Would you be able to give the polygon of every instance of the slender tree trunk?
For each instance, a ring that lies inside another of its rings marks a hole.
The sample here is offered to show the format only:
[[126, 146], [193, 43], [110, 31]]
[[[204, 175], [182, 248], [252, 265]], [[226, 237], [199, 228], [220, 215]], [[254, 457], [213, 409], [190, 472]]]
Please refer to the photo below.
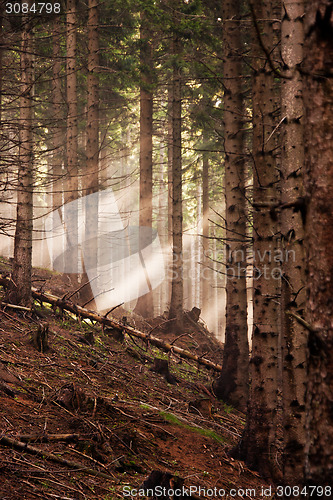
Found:
[[[88, 20], [87, 24], [88, 38], [88, 66], [87, 89], [87, 104], [86, 155], [87, 159], [86, 168], [86, 174], [84, 177], [83, 193], [88, 197], [85, 200], [85, 233], [84, 256], [85, 272], [82, 278], [83, 282], [87, 282], [89, 278], [94, 280], [98, 274], [97, 270], [98, 258], [98, 225], [99, 219], [98, 215], [99, 205], [98, 201], [99, 181], [99, 83], [98, 79], [99, 55], [98, 12], [99, 0], [88, 0]], [[90, 286], [86, 286], [81, 298], [85, 304], [90, 298], [89, 307], [95, 307], [93, 294]], [[88, 196], [95, 194], [95, 196]]]
[[308, 286], [307, 319], [311, 326], [308, 343], [308, 363], [306, 409], [307, 455], [306, 466], [306, 483], [332, 487], [323, 494], [332, 497], [333, 459], [333, 415], [332, 411], [333, 347], [332, 301], [333, 293], [333, 253], [332, 238], [333, 216], [333, 113], [333, 81], [332, 76], [333, 58], [333, 3], [328, 0], [306, 1], [304, 60], [305, 81], [304, 94], [305, 116], [305, 190], [307, 197], [306, 237], [308, 258]]
[[238, 3], [231, 0], [225, 0], [223, 4], [223, 13], [224, 29], [223, 33], [224, 59], [223, 63], [225, 80], [224, 101], [225, 172], [226, 212], [226, 243], [227, 277], [226, 334], [223, 361], [223, 370], [215, 385], [215, 391], [218, 397], [233, 405], [237, 408], [245, 411], [248, 397], [248, 376], [249, 356], [247, 332], [247, 303], [246, 280], [246, 241], [245, 192], [243, 142], [243, 106], [241, 76], [241, 60], [242, 46], [240, 34], [240, 12]]
[[177, 331], [181, 331], [183, 324], [183, 258], [182, 254], [183, 250], [182, 245], [183, 222], [182, 209], [182, 176], [181, 137], [181, 70], [179, 58], [181, 50], [181, 41], [176, 33], [173, 39], [173, 53], [175, 57], [172, 81], [172, 128], [173, 132], [172, 151], [172, 228], [173, 242], [172, 283], [171, 300], [169, 314], [169, 319], [175, 319], [171, 326]]
[[[32, 97], [33, 85], [33, 32], [29, 13], [22, 18], [21, 46], [21, 56], [20, 115], [19, 148], [19, 159], [17, 189], [17, 214], [14, 244], [14, 257], [13, 270], [8, 299], [13, 303], [29, 306], [31, 301], [31, 280], [33, 213], [33, 130], [32, 126], [33, 110], [33, 101]], [[31, 0], [27, 3], [31, 6]]]
[[304, 158], [302, 77], [298, 69], [303, 59], [303, 20], [304, 8], [303, 1], [284, 0], [282, 8], [282, 31], [281, 48], [284, 72], [289, 78], [283, 80], [281, 88], [281, 111], [283, 119], [282, 136], [282, 177], [281, 204], [286, 207], [281, 212], [282, 258], [282, 342], [284, 429], [284, 480], [286, 485], [302, 483], [304, 463], [305, 429], [305, 412], [306, 358], [307, 330], [291, 316], [287, 314], [288, 310], [303, 316], [306, 298], [305, 280], [304, 235], [301, 212], [295, 210], [295, 202], [303, 197], [302, 186], [302, 177]]
[[[143, 257], [143, 251], [152, 243], [152, 173], [153, 169], [152, 148], [153, 120], [153, 95], [151, 87], [152, 83], [151, 71], [152, 61], [152, 49], [148, 29], [148, 20], [145, 14], [141, 13], [141, 19], [142, 23], [140, 33], [141, 49], [140, 53], [141, 65], [141, 76], [142, 80], [140, 90], [140, 194], [139, 223], [140, 255], [141, 263], [144, 268], [149, 261], [148, 248], [145, 252], [145, 260]], [[145, 289], [148, 285], [149, 292], [139, 296], [135, 311], [145, 317], [153, 317], [153, 296], [152, 287], [149, 279], [148, 272], [146, 272], [146, 281], [143, 285]]]
[[167, 120], [167, 140], [168, 162], [168, 242], [171, 248], [172, 244], [172, 187], [173, 183], [172, 174], [173, 148], [173, 141], [172, 118], [173, 88], [170, 84], [168, 91]]
[[[173, 142], [172, 119], [173, 88], [171, 84], [169, 84], [168, 91], [167, 118], [167, 143], [168, 165], [168, 202], [167, 206], [168, 214], [168, 236], [167, 240], [168, 244], [167, 259], [167, 304], [168, 308], [171, 300], [172, 284], [171, 276], [172, 270], [172, 238], [173, 233], [172, 222], [172, 218], [173, 180], [172, 168], [173, 156]], [[169, 79], [171, 80], [171, 74]]]
[[[253, 66], [255, 71], [253, 78], [253, 196], [254, 203], [253, 222], [253, 259], [254, 263], [253, 278], [253, 325], [252, 348], [250, 367], [250, 393], [246, 425], [239, 447], [239, 458], [245, 460], [248, 465], [258, 470], [266, 479], [280, 479], [281, 473], [277, 466], [277, 444], [278, 374], [279, 318], [280, 276], [281, 272], [279, 264], [275, 260], [279, 237], [277, 217], [273, 216], [270, 210], [271, 206], [277, 204], [279, 193], [277, 189], [279, 179], [276, 161], [277, 140], [274, 131], [277, 124], [275, 120], [277, 104], [274, 75], [264, 59], [255, 34], [253, 44], [259, 46], [254, 51]], [[259, 27], [265, 45], [272, 54], [276, 42], [273, 29], [274, 5], [270, 0], [252, 2], [253, 16]]]
[[211, 307], [211, 302], [212, 296], [211, 289], [214, 276], [209, 269], [210, 265], [209, 256], [209, 166], [208, 153], [204, 153], [202, 160], [202, 210], [203, 214], [202, 221], [202, 253], [203, 257], [200, 272], [202, 284], [202, 316], [207, 323], [209, 319], [208, 314], [212, 315], [212, 311], [208, 311]]
[[[52, 208], [54, 215], [54, 222], [53, 226], [55, 230], [59, 217], [62, 221], [62, 216], [61, 212], [63, 203], [63, 189], [62, 168], [64, 148], [64, 137], [63, 122], [64, 118], [62, 104], [61, 71], [60, 43], [61, 29], [60, 16], [55, 16], [53, 23], [53, 31], [52, 35], [53, 47], [53, 65], [52, 94], [52, 105], [54, 125], [52, 141], [53, 151], [51, 168], [52, 170]], [[64, 264], [62, 259], [61, 270]]]
[[[76, 57], [77, 31], [77, 23], [76, 0], [67, 0], [66, 35], [67, 54], [66, 63], [67, 85], [67, 126], [66, 149], [66, 160], [67, 164], [66, 181], [64, 193], [64, 201], [65, 205], [77, 199], [79, 187], [78, 180], [78, 130], [77, 91]], [[65, 266], [66, 272], [73, 273], [78, 273], [79, 269], [78, 264], [78, 207], [72, 204], [64, 208], [64, 217], [67, 230], [66, 235], [66, 243], [67, 251], [65, 259]], [[73, 284], [76, 284], [76, 279], [72, 276]]]

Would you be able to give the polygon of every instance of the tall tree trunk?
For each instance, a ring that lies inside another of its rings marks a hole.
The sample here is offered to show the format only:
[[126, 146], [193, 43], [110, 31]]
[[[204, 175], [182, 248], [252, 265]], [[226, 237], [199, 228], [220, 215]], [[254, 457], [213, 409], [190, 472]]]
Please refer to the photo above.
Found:
[[[333, 57], [333, 3], [329, 0], [307, 1], [305, 24], [304, 68], [305, 74], [304, 101], [305, 109], [305, 168], [306, 172], [305, 185], [308, 206], [306, 222], [306, 235], [308, 258], [308, 286], [307, 319], [311, 325], [308, 344], [309, 352], [307, 381], [306, 412], [307, 448], [306, 473], [306, 483], [332, 487], [333, 467], [333, 415], [332, 411], [333, 349], [332, 299], [333, 295], [333, 253], [332, 238], [333, 216], [333, 113], [333, 81], [332, 77]], [[331, 497], [333, 492], [327, 490], [324, 494]]]
[[[167, 305], [169, 306], [171, 300], [172, 284], [171, 276], [172, 262], [172, 252], [171, 254], [173, 233], [172, 225], [172, 221], [173, 177], [172, 165], [173, 157], [173, 142], [172, 119], [173, 87], [169, 83], [168, 92], [167, 117], [167, 139], [168, 171], [168, 195], [167, 212], [168, 220], [167, 224], [168, 230], [167, 245], [167, 260], [166, 264], [167, 268]], [[172, 78], [170, 74], [170, 80]]]
[[289, 77], [283, 80], [281, 88], [281, 111], [283, 119], [282, 136], [282, 163], [281, 167], [282, 177], [281, 201], [283, 209], [281, 213], [282, 257], [282, 340], [284, 431], [284, 484], [301, 484], [303, 478], [305, 435], [305, 412], [306, 358], [307, 331], [296, 319], [288, 314], [288, 310], [303, 316], [306, 298], [305, 280], [304, 234], [301, 211], [295, 209], [295, 204], [303, 197], [302, 178], [304, 154], [302, 77], [298, 69], [303, 59], [303, 20], [304, 8], [303, 1], [284, 0], [282, 10], [282, 31], [281, 48], [284, 72]]
[[[281, 271], [276, 259], [276, 249], [278, 245], [278, 220], [271, 212], [270, 207], [277, 204], [279, 194], [277, 188], [279, 180], [276, 158], [277, 142], [274, 130], [277, 124], [275, 118], [278, 105], [273, 73], [268, 66], [258, 42], [256, 35], [254, 35], [253, 45], [257, 45], [253, 55], [253, 65], [254, 69], [253, 82], [253, 196], [254, 203], [253, 224], [253, 261], [254, 266], [253, 277], [253, 325], [252, 348], [250, 367], [250, 391], [246, 425], [239, 447], [239, 458], [245, 460], [248, 465], [258, 470], [267, 479], [280, 479], [281, 473], [276, 464], [277, 451], [276, 446], [277, 440], [278, 378], [279, 318], [280, 275]], [[274, 2], [258, 0], [251, 4], [254, 19], [258, 24], [265, 47], [272, 53], [276, 42], [273, 29], [274, 17]]]
[[224, 123], [226, 218], [226, 240], [227, 279], [226, 332], [222, 373], [215, 385], [215, 390], [218, 397], [242, 410], [246, 409], [248, 394], [248, 376], [249, 356], [247, 332], [247, 303], [246, 280], [246, 247], [245, 243], [246, 235], [245, 196], [243, 141], [243, 106], [241, 76], [241, 60], [242, 46], [240, 34], [240, 9], [238, 3], [231, 0], [225, 0], [223, 4], [223, 16], [224, 28], [223, 35], [224, 59], [223, 63], [224, 71]]
[[176, 330], [181, 330], [183, 325], [183, 277], [182, 272], [183, 261], [182, 234], [183, 230], [182, 201], [182, 181], [181, 132], [181, 70], [179, 58], [181, 50], [181, 43], [178, 35], [174, 33], [173, 42], [173, 54], [175, 58], [174, 62], [172, 82], [172, 129], [173, 133], [172, 148], [172, 234], [173, 238], [172, 259], [172, 285], [169, 318], [175, 320], [171, 325]]
[[[67, 168], [66, 177], [66, 184], [64, 192], [64, 201], [65, 205], [77, 199], [79, 187], [78, 180], [78, 130], [77, 89], [76, 58], [77, 32], [77, 23], [76, 0], [67, 0], [66, 33], [66, 39], [67, 53], [66, 62], [67, 84], [67, 122], [66, 155]], [[76, 204], [64, 207], [64, 217], [67, 230], [66, 235], [67, 250], [65, 266], [66, 272], [75, 273], [79, 272], [78, 261], [78, 208]], [[72, 276], [73, 284], [76, 284], [76, 279]]]
[[[19, 158], [19, 163], [17, 175], [17, 214], [14, 244], [14, 257], [12, 278], [8, 298], [12, 303], [29, 306], [31, 301], [31, 280], [33, 213], [33, 129], [32, 125], [33, 111], [33, 95], [33, 30], [29, 13], [22, 17], [20, 68], [21, 72], [20, 101]], [[27, 3], [31, 7], [31, 0]]]
[[212, 295], [211, 290], [212, 286], [211, 282], [214, 280], [214, 276], [209, 269], [210, 265], [209, 256], [209, 164], [208, 153], [204, 153], [202, 160], [202, 235], [202, 265], [200, 271], [200, 276], [202, 276], [202, 316], [207, 324], [209, 320], [208, 315], [212, 315], [211, 304]]
[[[153, 168], [152, 161], [153, 106], [153, 95], [151, 87], [152, 83], [151, 71], [152, 61], [152, 49], [148, 29], [148, 20], [146, 14], [142, 13], [141, 18], [142, 23], [140, 33], [141, 49], [140, 53], [141, 73], [140, 102], [140, 196], [139, 219], [140, 258], [142, 266], [145, 268], [147, 262], [149, 266], [149, 254], [144, 259], [142, 251], [151, 244], [152, 240], [152, 172]], [[143, 284], [144, 288], [148, 286], [149, 292], [139, 296], [135, 311], [145, 317], [153, 317], [153, 293], [147, 270], [145, 273], [147, 282]]]
[[[54, 215], [54, 222], [53, 227], [56, 229], [59, 213], [62, 220], [61, 212], [63, 201], [62, 202], [63, 192], [62, 165], [64, 139], [63, 126], [64, 115], [63, 117], [61, 78], [61, 60], [60, 49], [61, 25], [59, 16], [55, 16], [53, 22], [53, 31], [52, 35], [53, 47], [53, 62], [52, 95], [52, 106], [54, 123], [52, 141], [53, 150], [52, 161], [52, 208]], [[62, 258], [61, 270], [64, 263]]]
[[[97, 276], [98, 252], [98, 225], [99, 219], [98, 215], [99, 205], [98, 201], [99, 181], [99, 84], [98, 79], [99, 55], [98, 14], [98, 8], [99, 2], [96, 0], [88, 0], [88, 20], [87, 24], [88, 36], [88, 66], [87, 89], [87, 124], [86, 135], [87, 139], [86, 146], [86, 174], [83, 179], [83, 193], [87, 196], [85, 199], [85, 233], [84, 256], [85, 273], [83, 275], [82, 282], [87, 282], [89, 278], [94, 280]], [[85, 304], [90, 300], [88, 303], [91, 309], [94, 305], [94, 300], [91, 287], [87, 285], [83, 290], [81, 298]], [[95, 196], [88, 196], [95, 193]], [[88, 279], [87, 271], [90, 274]]]

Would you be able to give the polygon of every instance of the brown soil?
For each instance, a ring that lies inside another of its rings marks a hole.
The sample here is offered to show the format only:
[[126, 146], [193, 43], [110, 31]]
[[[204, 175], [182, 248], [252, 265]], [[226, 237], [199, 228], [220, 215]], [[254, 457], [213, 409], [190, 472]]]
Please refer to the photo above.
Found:
[[[244, 415], [216, 400], [211, 392], [213, 374], [197, 367], [126, 336], [124, 342], [119, 342], [95, 325], [80, 321], [67, 314], [44, 307], [37, 306], [38, 315], [2, 306], [0, 312], [0, 413], [1, 425], [0, 444], [0, 500], [64, 499], [105, 500], [130, 497], [124, 495], [124, 486], [136, 490], [153, 470], [162, 470], [185, 479], [185, 486], [202, 487], [200, 498], [274, 498], [262, 494], [262, 487], [268, 487], [258, 474], [247, 469], [243, 463], [229, 458], [227, 453], [239, 440], [244, 423]], [[43, 353], [38, 352], [31, 343], [31, 337], [41, 320], [48, 322], [50, 351]], [[164, 377], [151, 371], [155, 357], [168, 358], [171, 373], [177, 380], [177, 384], [169, 384]], [[62, 296], [66, 287], [60, 275], [49, 275], [43, 289]], [[195, 331], [179, 339], [185, 348], [196, 347], [202, 349], [202, 332]], [[28, 448], [19, 450], [4, 443], [3, 436], [28, 443]], [[46, 451], [63, 460], [76, 463], [61, 464], [51, 460]], [[93, 332], [95, 339], [93, 347], [86, 343], [87, 332]], [[225, 489], [225, 495], [213, 495], [209, 488]], [[44, 279], [46, 271], [36, 270], [35, 279]], [[29, 446], [42, 450], [40, 455], [30, 454]], [[167, 331], [154, 331], [154, 335], [168, 335]], [[1, 272], [10, 270], [3, 260]], [[214, 350], [208, 336], [204, 342]], [[99, 477], [97, 473], [103, 473], [108, 477]], [[64, 434], [72, 434], [65, 440]]]

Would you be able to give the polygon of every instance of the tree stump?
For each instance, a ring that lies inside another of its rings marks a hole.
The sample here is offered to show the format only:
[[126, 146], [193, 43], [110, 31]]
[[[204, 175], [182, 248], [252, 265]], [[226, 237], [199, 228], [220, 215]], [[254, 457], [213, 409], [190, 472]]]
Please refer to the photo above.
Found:
[[48, 323], [42, 322], [41, 321], [38, 325], [37, 330], [33, 333], [32, 338], [32, 343], [35, 348], [40, 352], [43, 353], [49, 351], [48, 336], [49, 327]]
[[175, 377], [170, 373], [169, 368], [168, 361], [164, 359], [158, 358], [154, 358], [154, 364], [152, 368], [150, 370], [156, 373], [163, 375], [167, 382], [174, 385], [177, 381]]
[[152, 500], [163, 499], [163, 500], [178, 499], [182, 499], [184, 498], [182, 494], [180, 495], [176, 494], [171, 496], [167, 495], [167, 493], [161, 495], [161, 491], [166, 492], [173, 490], [173, 491], [178, 490], [182, 492], [184, 481], [184, 479], [173, 475], [168, 472], [163, 472], [159, 470], [153, 470], [143, 483], [139, 488], [144, 490], [148, 493], [153, 492]]

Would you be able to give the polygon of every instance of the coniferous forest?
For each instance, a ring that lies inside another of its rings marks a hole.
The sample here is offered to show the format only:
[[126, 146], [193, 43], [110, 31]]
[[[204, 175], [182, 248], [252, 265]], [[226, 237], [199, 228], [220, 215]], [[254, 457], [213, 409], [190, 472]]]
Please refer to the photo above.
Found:
[[[206, 470], [206, 488], [222, 485], [224, 494], [215, 492], [213, 498], [333, 498], [333, 4], [331, 0], [102, 0], [54, 0], [45, 3], [32, 0], [0, 0], [0, 315], [1, 319], [0, 384], [1, 414], [0, 465], [8, 482], [10, 469], [23, 489], [4, 492], [2, 498], [114, 499], [129, 496], [123, 485], [147, 488], [190, 484], [191, 470], [168, 462], [147, 464], [140, 454], [146, 445], [132, 445], [148, 433], [141, 424], [157, 406], [167, 441], [176, 426], [157, 405], [165, 403], [168, 411], [184, 403], [178, 439], [188, 440], [186, 418], [202, 418], [196, 427], [208, 425], [211, 433], [227, 425], [230, 442], [215, 441], [211, 456], [220, 461]], [[61, 451], [62, 465], [74, 469], [89, 456], [85, 483], [73, 482], [72, 490], [54, 475], [51, 495], [36, 478], [44, 467], [53, 469], [57, 447], [49, 448], [60, 432], [66, 443], [75, 434], [76, 462]], [[76, 423], [71, 432], [55, 423], [52, 430], [30, 428], [46, 400], [50, 419], [73, 418]], [[40, 447], [48, 435], [48, 447], [39, 452], [26, 449], [20, 460], [36, 460], [34, 474], [15, 469], [30, 431], [38, 435], [30, 445]], [[131, 425], [132, 438], [106, 424], [107, 412]], [[230, 465], [255, 476], [256, 488], [249, 493]], [[158, 418], [148, 432], [153, 445], [162, 433]], [[151, 493], [147, 498], [188, 498], [182, 493]], [[119, 393], [104, 385], [111, 373], [119, 378]], [[27, 401], [40, 409], [20, 422], [18, 415], [27, 411]], [[196, 381], [178, 378], [187, 362]], [[76, 447], [85, 431], [95, 448]], [[12, 415], [8, 408], [22, 397], [22, 409]], [[143, 394], [154, 393], [156, 387], [165, 394], [146, 401]], [[126, 401], [141, 401], [135, 417]], [[92, 485], [98, 475], [113, 486]], [[213, 495], [196, 491], [191, 498], [207, 498]], [[196, 452], [204, 457], [208, 444], [202, 443]], [[209, 483], [209, 476], [220, 469], [224, 472]], [[53, 364], [63, 368], [49, 378]], [[126, 480], [114, 479], [117, 471], [127, 475]], [[126, 355], [136, 366], [114, 357]], [[66, 344], [60, 343], [67, 320]], [[79, 379], [66, 380], [67, 370]], [[17, 371], [30, 366], [31, 375]], [[141, 466], [129, 468], [140, 456]], [[190, 448], [181, 455], [191, 457]]]

